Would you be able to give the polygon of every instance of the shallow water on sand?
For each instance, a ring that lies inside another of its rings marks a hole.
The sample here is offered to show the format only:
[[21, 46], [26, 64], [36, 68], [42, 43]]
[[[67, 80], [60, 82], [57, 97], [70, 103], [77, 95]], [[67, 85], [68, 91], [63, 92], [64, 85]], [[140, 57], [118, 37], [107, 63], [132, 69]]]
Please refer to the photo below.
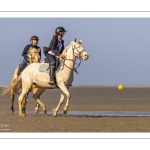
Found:
[[[109, 116], [109, 117], [112, 116], [117, 116], [115, 117], [119, 116], [121, 117], [122, 116], [127, 117], [138, 116], [136, 117], [142, 116], [147, 117], [145, 116], [150, 116], [150, 112], [146, 112], [142, 111], [143, 112], [137, 111], [68, 111], [66, 115], [65, 113], [66, 116], [72, 116], [81, 117], [79, 116], [83, 117], [81, 116], [88, 117], [94, 117]], [[34, 115], [34, 112], [32, 111], [26, 111], [26, 114], [29, 115]], [[51, 111], [47, 111], [47, 115], [51, 115], [54, 113]], [[0, 114], [6, 114], [9, 112], [7, 112], [3, 110]], [[58, 115], [64, 115], [60, 110], [58, 113]], [[40, 115], [44, 115], [42, 111], [39, 112]], [[15, 111], [15, 114], [18, 114], [18, 111]]]
[[[150, 112], [141, 112], [125, 111], [69, 111], [68, 110], [67, 115], [72, 116], [70, 115], [75, 116], [150, 116]], [[48, 113], [47, 111], [47, 114], [51, 114], [53, 113], [49, 111]], [[62, 114], [62, 112], [58, 112], [58, 114]]]

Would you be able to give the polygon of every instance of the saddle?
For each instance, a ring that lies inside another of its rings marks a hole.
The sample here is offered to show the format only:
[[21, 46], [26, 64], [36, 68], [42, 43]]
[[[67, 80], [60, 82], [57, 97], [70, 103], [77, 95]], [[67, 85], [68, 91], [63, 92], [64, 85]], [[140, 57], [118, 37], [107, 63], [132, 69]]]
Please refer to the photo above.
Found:
[[[45, 72], [49, 74], [49, 64], [45, 59], [40, 66], [38, 70], [40, 72]], [[55, 72], [56, 75], [56, 71], [57, 72], [62, 69], [63, 69], [63, 62], [61, 61], [58, 60], [60, 59], [57, 59], [55, 69], [56, 67]]]
[[45, 55], [47, 54], [50, 49], [49, 47], [43, 47], [43, 51]]

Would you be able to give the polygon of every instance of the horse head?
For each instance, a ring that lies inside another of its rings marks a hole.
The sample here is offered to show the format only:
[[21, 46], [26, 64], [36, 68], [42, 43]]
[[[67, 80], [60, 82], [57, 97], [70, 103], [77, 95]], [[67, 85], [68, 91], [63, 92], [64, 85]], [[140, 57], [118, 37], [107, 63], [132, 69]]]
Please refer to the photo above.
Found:
[[78, 41], [75, 37], [74, 42], [73, 40], [65, 50], [64, 52], [65, 54], [70, 47], [71, 45], [72, 47], [72, 49], [75, 57], [79, 58], [83, 60], [87, 60], [89, 57], [89, 55], [84, 48], [82, 44], [82, 40]]
[[28, 54], [27, 54], [30, 59], [30, 65], [31, 63], [40, 62], [40, 54], [39, 54], [41, 50], [40, 51], [40, 47], [38, 50], [34, 48], [31, 48], [28, 50]]

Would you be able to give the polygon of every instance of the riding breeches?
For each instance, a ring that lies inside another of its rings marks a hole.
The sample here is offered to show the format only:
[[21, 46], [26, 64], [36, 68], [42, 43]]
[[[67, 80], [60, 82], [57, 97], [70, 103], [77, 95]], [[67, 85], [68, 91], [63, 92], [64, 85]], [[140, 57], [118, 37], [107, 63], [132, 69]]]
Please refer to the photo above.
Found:
[[49, 63], [54, 64], [56, 63], [56, 57], [48, 53], [46, 56], [45, 60]]
[[19, 67], [21, 69], [23, 69], [27, 64], [28, 62], [29, 61], [24, 58], [21, 63]]

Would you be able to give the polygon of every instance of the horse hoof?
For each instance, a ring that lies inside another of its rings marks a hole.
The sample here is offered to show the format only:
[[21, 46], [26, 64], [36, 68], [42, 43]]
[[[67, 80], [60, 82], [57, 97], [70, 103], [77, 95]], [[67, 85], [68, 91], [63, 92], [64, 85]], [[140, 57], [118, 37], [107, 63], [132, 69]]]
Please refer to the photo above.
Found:
[[57, 117], [57, 114], [58, 110], [57, 112], [54, 108], [53, 111], [53, 115], [51, 116], [56, 117]]
[[35, 111], [35, 114], [37, 114], [39, 113], [39, 110], [35, 109], [34, 113]]
[[64, 115], [65, 114], [66, 114], [69, 106], [65, 106], [62, 111]]
[[51, 116], [56, 117], [57, 117], [57, 114], [54, 114]]
[[48, 114], [46, 113], [48, 112], [43, 110], [43, 113], [46, 114]]
[[36, 115], [40, 112], [34, 112], [35, 116]]
[[11, 112], [10, 111], [10, 115], [13, 115], [15, 113]]
[[62, 113], [63, 111], [63, 114], [65, 114], [67, 113], [67, 111], [63, 109]]
[[24, 113], [20, 114], [18, 115], [24, 117], [27, 115]]

